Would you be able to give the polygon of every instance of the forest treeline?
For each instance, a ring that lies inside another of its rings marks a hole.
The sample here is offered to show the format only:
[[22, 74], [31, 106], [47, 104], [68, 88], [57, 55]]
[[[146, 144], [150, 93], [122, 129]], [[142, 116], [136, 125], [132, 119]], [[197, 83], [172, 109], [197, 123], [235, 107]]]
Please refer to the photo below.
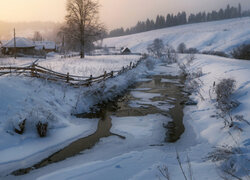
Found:
[[159, 15], [157, 16], [155, 20], [152, 20], [148, 19], [145, 21], [140, 21], [133, 27], [125, 29], [124, 28], [120, 28], [112, 30], [107, 36], [110, 37], [114, 37], [132, 34], [148, 31], [158, 29], [169, 27], [191, 23], [196, 23], [213, 21], [241, 17], [250, 16], [250, 10], [246, 11], [242, 11], [241, 4], [238, 4], [238, 7], [233, 7], [229, 5], [224, 9], [221, 8], [219, 11], [214, 11], [206, 13], [207, 12], [201, 12], [194, 14], [190, 14], [187, 18], [187, 16], [186, 12], [180, 12], [176, 15], [172, 14], [167, 14], [167, 16]]

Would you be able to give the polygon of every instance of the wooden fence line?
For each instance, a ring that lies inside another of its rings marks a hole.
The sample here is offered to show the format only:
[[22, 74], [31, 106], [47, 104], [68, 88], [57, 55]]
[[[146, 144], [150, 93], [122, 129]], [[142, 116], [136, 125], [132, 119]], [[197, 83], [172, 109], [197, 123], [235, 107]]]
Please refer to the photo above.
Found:
[[0, 65], [0, 76], [6, 75], [9, 74], [22, 74], [25, 76], [29, 77], [33, 77], [45, 79], [47, 80], [60, 82], [67, 83], [71, 85], [76, 87], [85, 86], [89, 86], [94, 83], [103, 81], [107, 79], [112, 78], [134, 68], [137, 67], [142, 60], [146, 59], [146, 56], [143, 56], [135, 63], [130, 62], [130, 65], [127, 66], [118, 71], [112, 71], [108, 73], [105, 70], [104, 74], [96, 77], [93, 77], [91, 74], [90, 77], [71, 75], [69, 73], [65, 74], [54, 71], [38, 65], [35, 63], [29, 66], [23, 67], [10, 67], [12, 66], [6, 67], [1, 67]]

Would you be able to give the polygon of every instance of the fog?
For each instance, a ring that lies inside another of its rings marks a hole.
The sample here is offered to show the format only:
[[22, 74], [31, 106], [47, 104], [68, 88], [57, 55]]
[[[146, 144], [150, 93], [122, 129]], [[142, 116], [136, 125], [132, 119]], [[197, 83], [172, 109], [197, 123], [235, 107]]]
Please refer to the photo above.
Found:
[[[153, 19], [159, 14], [164, 15], [171, 13], [177, 13], [181, 11], [185, 11], [188, 13], [195, 13], [199, 11], [206, 11], [217, 10], [220, 8], [225, 8], [228, 3], [232, 6], [237, 6], [240, 2], [243, 10], [250, 9], [250, 0], [179, 0], [99, 0], [100, 4], [100, 19], [106, 26], [108, 30], [120, 27], [130, 27], [136, 24], [140, 20], [144, 21], [148, 18]], [[66, 0], [15, 0], [0, 0], [0, 38], [7, 38], [11, 37], [12, 29], [16, 26], [17, 32], [20, 36], [32, 36], [33, 30], [38, 30], [47, 35], [49, 32], [54, 31], [55, 27], [57, 28], [58, 24], [63, 22], [65, 14], [66, 14], [65, 7]], [[36, 23], [41, 21], [44, 22], [54, 22], [52, 23]], [[34, 22], [28, 24], [26, 22]], [[5, 23], [10, 22], [12, 23]]]

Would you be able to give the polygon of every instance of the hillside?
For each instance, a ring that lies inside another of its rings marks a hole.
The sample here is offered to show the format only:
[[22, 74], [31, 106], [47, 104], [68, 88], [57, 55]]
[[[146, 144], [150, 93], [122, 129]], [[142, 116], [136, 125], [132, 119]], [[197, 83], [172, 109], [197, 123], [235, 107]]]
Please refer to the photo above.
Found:
[[228, 53], [235, 47], [241, 44], [246, 43], [250, 43], [250, 16], [245, 18], [239, 18], [227, 20], [218, 21], [202, 23], [184, 25], [141, 33], [125, 36], [113, 38], [108, 38], [103, 40], [103, 45], [121, 47], [129, 47], [132, 51], [137, 52], [146, 52], [147, 45], [149, 44], [156, 38], [162, 39], [166, 43], [171, 44], [175, 49], [180, 43], [184, 42], [188, 48], [196, 48], [201, 51], [206, 50], [224, 51]]

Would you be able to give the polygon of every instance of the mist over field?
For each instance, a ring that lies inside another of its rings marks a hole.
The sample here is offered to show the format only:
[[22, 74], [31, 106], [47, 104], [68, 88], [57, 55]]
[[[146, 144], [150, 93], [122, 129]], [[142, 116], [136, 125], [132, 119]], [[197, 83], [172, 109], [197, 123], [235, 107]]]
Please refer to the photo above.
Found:
[[50, 40], [56, 40], [58, 31], [62, 24], [63, 23], [45, 22], [38, 22], [40, 21], [34, 22], [15, 22], [17, 23], [10, 22], [0, 21], [0, 39], [4, 40], [8, 40], [13, 37], [13, 30], [15, 27], [17, 35], [17, 36], [21, 37], [25, 37], [32, 38], [34, 34], [35, 30], [36, 31], [42, 32], [41, 33], [45, 39]]

